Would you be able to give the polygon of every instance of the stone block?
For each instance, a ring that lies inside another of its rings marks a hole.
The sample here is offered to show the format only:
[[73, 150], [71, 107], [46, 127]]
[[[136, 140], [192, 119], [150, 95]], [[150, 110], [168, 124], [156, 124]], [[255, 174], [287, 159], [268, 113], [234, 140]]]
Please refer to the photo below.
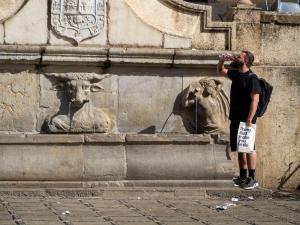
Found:
[[1, 23], [7, 19], [15, 14], [20, 8], [24, 4], [28, 1], [26, 0], [2, 0], [0, 3], [0, 23]]
[[35, 126], [36, 122], [36, 114], [38, 106], [37, 104], [38, 100], [38, 84], [36, 74], [28, 72], [23, 72], [15, 74], [2, 73], [0, 77], [0, 93], [2, 93], [0, 96], [0, 113], [1, 117], [0, 124], [0, 131], [5, 132], [34, 132], [36, 128]]
[[300, 66], [299, 58], [300, 50], [300, 45], [295, 40], [299, 39], [300, 26], [291, 26], [293, 25], [281, 26], [273, 23], [271, 24], [263, 24], [261, 30], [262, 28], [262, 33], [261, 58], [260, 63], [267, 65], [269, 64], [279, 66], [279, 65], [284, 66]]
[[5, 42], [9, 44], [46, 44], [48, 36], [47, 15], [47, 8], [48, 0], [30, 0], [19, 13], [10, 19], [5, 22]]
[[136, 15], [124, 1], [113, 1], [109, 1], [109, 14], [108, 23], [109, 29], [108, 31], [109, 43], [113, 45], [121, 45], [138, 46], [140, 47], [145, 46], [162, 47], [163, 37], [162, 33], [150, 26], [146, 24], [138, 17]]
[[211, 14], [211, 6], [207, 6], [202, 4], [196, 4], [192, 5], [190, 4], [187, 6], [185, 1], [170, 1], [164, 2], [155, 0], [153, 1], [148, 1], [124, 0], [128, 6], [137, 16], [144, 23], [164, 33], [182, 37], [191, 37], [200, 27], [200, 16], [199, 12], [204, 11], [210, 11], [206, 14]]
[[213, 146], [209, 144], [203, 145], [175, 145], [158, 144], [154, 145], [126, 145], [127, 159], [127, 179], [148, 180], [154, 179], [157, 180], [167, 179], [184, 180], [207, 180], [216, 178], [216, 167]]
[[164, 48], [191, 48], [191, 39], [187, 38], [180, 37], [168, 35], [166, 33], [164, 36]]
[[226, 50], [227, 48], [227, 34], [224, 32], [204, 32], [196, 34], [195, 34], [192, 39], [192, 48], [196, 49], [209, 50]]
[[99, 145], [90, 145], [84, 146], [83, 154], [84, 160], [84, 180], [121, 180], [126, 178], [126, 164], [125, 147], [122, 145], [109, 145], [107, 144], [103, 145], [97, 144]]
[[54, 180], [58, 181], [61, 180], [65, 181], [72, 180], [82, 180], [83, 170], [83, 156], [82, 147], [79, 145], [62, 145], [58, 144], [54, 145], [12, 145], [14, 144], [6, 145], [5, 144], [0, 146], [0, 153], [2, 157], [0, 159], [0, 168], [1, 172], [0, 176], [0, 180], [40, 180], [38, 181]]
[[129, 144], [140, 144], [138, 145], [145, 144], [180, 144], [209, 144], [211, 141], [210, 136], [206, 135], [201, 135], [193, 134], [195, 135], [187, 134], [186, 135], [180, 134], [170, 134], [164, 133], [166, 134], [127, 134], [126, 137], [126, 143]]
[[125, 142], [125, 135], [123, 134], [85, 134], [84, 137], [85, 143], [89, 143], [89, 144], [93, 143], [94, 144], [96, 143], [101, 144], [99, 143], [106, 144], [114, 144], [112, 145], [119, 144], [124, 144]]
[[182, 78], [180, 77], [168, 77], [167, 74], [160, 74], [156, 74], [153, 76], [132, 76], [128, 75], [120, 76], [119, 81], [119, 102], [118, 125], [120, 132], [134, 132], [151, 133], [163, 131], [164, 132], [176, 132], [181, 130], [182, 126], [182, 122], [180, 117], [176, 115], [171, 118], [173, 111], [176, 106], [176, 101], [177, 95], [181, 92]]

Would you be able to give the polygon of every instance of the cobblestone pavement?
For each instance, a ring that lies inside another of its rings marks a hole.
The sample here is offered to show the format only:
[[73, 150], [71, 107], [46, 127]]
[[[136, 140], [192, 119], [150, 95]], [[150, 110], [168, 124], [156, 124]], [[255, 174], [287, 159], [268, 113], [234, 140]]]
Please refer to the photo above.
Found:
[[248, 224], [267, 225], [300, 224], [300, 201], [289, 199], [274, 199], [243, 201], [234, 202], [237, 206], [232, 206], [225, 210], [217, 211], [216, 206], [231, 202], [231, 199], [214, 199], [192, 200], [185, 199], [179, 200], [145, 200], [133, 199], [129, 200], [119, 199], [110, 200], [94, 197], [80, 198], [40, 197], [0, 197], [0, 225], [105, 225], [197, 225], [201, 224], [212, 225], [244, 225]]

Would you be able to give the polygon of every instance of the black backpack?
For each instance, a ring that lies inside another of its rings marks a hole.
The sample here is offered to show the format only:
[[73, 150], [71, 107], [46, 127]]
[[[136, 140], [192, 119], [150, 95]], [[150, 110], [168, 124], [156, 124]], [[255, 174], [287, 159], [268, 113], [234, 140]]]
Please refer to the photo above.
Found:
[[[266, 80], [262, 78], [258, 78], [260, 83], [261, 90], [260, 95], [259, 102], [256, 114], [258, 118], [259, 117], [262, 117], [265, 112], [270, 101], [271, 95], [273, 90], [273, 86], [266, 81]], [[250, 73], [250, 75], [252, 74], [256, 75], [254, 73]]]

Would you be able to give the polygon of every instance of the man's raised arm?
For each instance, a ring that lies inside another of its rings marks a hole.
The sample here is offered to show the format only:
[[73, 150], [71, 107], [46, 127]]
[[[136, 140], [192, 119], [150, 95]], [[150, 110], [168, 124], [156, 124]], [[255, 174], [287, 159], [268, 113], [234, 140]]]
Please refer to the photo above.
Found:
[[217, 70], [219, 75], [223, 76], [227, 76], [228, 71], [229, 70], [225, 68], [224, 63], [224, 61], [221, 57], [217, 66]]

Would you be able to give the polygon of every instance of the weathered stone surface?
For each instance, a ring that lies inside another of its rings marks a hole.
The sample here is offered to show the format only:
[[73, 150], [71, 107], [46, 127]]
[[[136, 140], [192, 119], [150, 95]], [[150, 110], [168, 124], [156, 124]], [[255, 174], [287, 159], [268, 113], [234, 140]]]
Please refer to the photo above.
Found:
[[122, 145], [89, 145], [84, 147], [83, 151], [84, 163], [84, 180], [122, 180], [126, 178], [126, 164], [125, 147]]
[[165, 65], [165, 64], [169, 66], [172, 64], [174, 55], [174, 50], [168, 49], [163, 49], [143, 48], [110, 48], [109, 51], [109, 59], [112, 64], [127, 64], [125, 63], [132, 64], [156, 64]]
[[[224, 159], [216, 158], [214, 154], [213, 147], [212, 145], [183, 145], [166, 145], [162, 144], [158, 145], [130, 145], [126, 146], [127, 158], [127, 174], [128, 179], [159, 179], [181, 179], [185, 180], [194, 179], [206, 180], [213, 179], [225, 179], [232, 175], [232, 173], [224, 173], [224, 171], [216, 170], [216, 164], [224, 162]], [[225, 151], [224, 153], [224, 157], [225, 159]]]
[[276, 13], [278, 12], [262, 12], [261, 17], [261, 22], [268, 23], [285, 24], [295, 24], [299, 25], [300, 23], [300, 15], [298, 14]]
[[255, 5], [251, 6], [252, 5], [238, 5], [237, 7], [233, 7], [230, 13], [232, 17], [233, 20], [239, 23], [260, 23], [261, 15], [261, 9], [255, 7]]
[[163, 37], [162, 33], [156, 30], [152, 27], [146, 24], [138, 18], [125, 2], [126, 1], [109, 1], [109, 19], [108, 23], [109, 29], [109, 43], [113, 45], [135, 45], [140, 47], [145, 46], [149, 46], [162, 47]]
[[[258, 177], [264, 186], [269, 187], [273, 186], [278, 187], [280, 183], [280, 179], [292, 173], [297, 164], [297, 160], [300, 156], [299, 142], [300, 138], [299, 127], [300, 102], [299, 77], [300, 70], [298, 67], [292, 68], [279, 67], [275, 68], [265, 67], [257, 67], [253, 69], [259, 75], [267, 79], [270, 83], [274, 85], [274, 88], [270, 103], [264, 117], [258, 120], [257, 135], [258, 169], [257, 167]], [[296, 188], [299, 183], [299, 173], [295, 173], [284, 186], [287, 187], [287, 186]]]
[[39, 181], [48, 180], [81, 180], [83, 172], [83, 157], [82, 146], [49, 145], [51, 146], [43, 145], [1, 145], [0, 152], [1, 156], [0, 161], [0, 168], [1, 172], [0, 177], [1, 180], [41, 180]]
[[5, 22], [5, 39], [6, 43], [11, 44], [46, 44], [48, 35], [47, 18], [47, 0], [30, 0], [24, 7], [16, 16]]
[[38, 107], [37, 103], [38, 97], [38, 84], [36, 75], [32, 73], [28, 72], [23, 72], [14, 74], [6, 73], [0, 73], [0, 93], [4, 93], [0, 95], [0, 131], [5, 132], [32, 132], [36, 129], [35, 125], [36, 121], [36, 112]]
[[107, 59], [108, 50], [107, 49], [91, 47], [78, 47], [56, 46], [47, 46], [45, 50], [45, 52], [42, 59], [42, 63], [48, 65], [46, 64], [63, 65], [94, 65], [101, 66]]
[[103, 143], [117, 144], [121, 144], [125, 142], [125, 134], [87, 134], [83, 136], [86, 143], [100, 143], [105, 144]]
[[[25, 64], [36, 64], [40, 62], [41, 57], [42, 47], [38, 46], [34, 46], [16, 45], [0, 45], [0, 63], [3, 64], [18, 64], [16, 63]], [[14, 66], [9, 68], [11, 69], [10, 70], [17, 68]], [[25, 70], [31, 67], [25, 67], [24, 71]]]
[[15, 14], [28, 0], [2, 0], [0, 3], [0, 23], [1, 23], [7, 19]]
[[170, 134], [166, 133], [164, 134], [127, 134], [126, 137], [126, 143], [129, 144], [140, 144], [138, 145], [145, 144], [185, 144], [189, 143], [198, 144], [209, 144], [211, 140], [209, 135], [195, 135], [185, 134], [187, 135], [179, 134]]
[[[120, 132], [129, 132], [133, 130], [140, 132], [150, 133], [163, 131], [164, 132], [175, 132], [179, 131], [182, 123], [179, 116], [173, 117], [172, 122], [169, 118], [173, 111], [177, 95], [181, 92], [181, 85], [182, 79], [179, 77], [171, 77], [163, 76], [163, 74], [151, 76], [133, 76], [137, 74], [130, 74], [119, 77], [119, 111], [118, 126]], [[171, 126], [166, 131], [165, 127], [169, 122]]]
[[[168, 1], [162, 2], [157, 0], [147, 1], [137, 0], [139, 1], [131, 0], [125, 0], [126, 3], [130, 8], [144, 23], [149, 25], [164, 33], [166, 33], [183, 37], [190, 37], [196, 32], [200, 26], [200, 17], [199, 13], [194, 13], [193, 10], [187, 10], [187, 8], [182, 7], [183, 10], [173, 10], [176, 8]], [[198, 12], [209, 7], [203, 5], [195, 6], [195, 7]], [[180, 8], [180, 3], [176, 7]], [[181, 1], [183, 5], [186, 2]]]
[[216, 32], [203, 32], [199, 34], [195, 34], [192, 39], [192, 48], [198, 49], [213, 50], [224, 50], [229, 48], [227, 46], [226, 33]]
[[191, 39], [179, 37], [169, 35], [165, 34], [164, 37], [164, 48], [191, 48]]
[[84, 136], [80, 135], [61, 135], [63, 134], [58, 135], [54, 135], [36, 134], [32, 135], [28, 134], [9, 134], [5, 135], [0, 135], [0, 144], [79, 144], [84, 143]]
[[296, 40], [298, 40], [300, 36], [300, 26], [282, 26], [274, 24], [262, 24], [262, 44], [261, 49], [262, 47], [261, 54], [261, 64], [281, 65], [300, 66], [299, 58], [300, 50], [300, 46]]
[[3, 44], [4, 42], [4, 29], [3, 24], [0, 24], [0, 44]]
[[262, 52], [262, 47], [261, 49], [262, 42], [261, 35], [262, 33], [260, 32], [261, 26], [259, 23], [238, 23], [236, 27], [238, 35], [236, 45], [237, 49], [246, 49], [251, 52], [255, 55], [255, 59], [254, 63], [257, 64], [260, 62], [260, 56]]

